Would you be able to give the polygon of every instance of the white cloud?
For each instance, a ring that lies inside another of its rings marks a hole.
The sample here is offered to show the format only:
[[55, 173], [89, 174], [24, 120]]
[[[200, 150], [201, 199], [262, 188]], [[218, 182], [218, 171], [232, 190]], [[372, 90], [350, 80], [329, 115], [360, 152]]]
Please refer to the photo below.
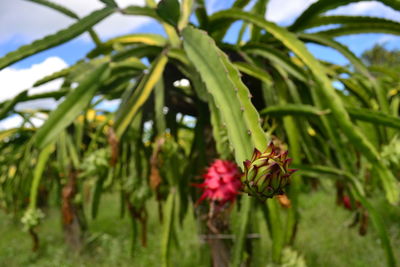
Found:
[[[14, 42], [18, 45], [29, 42], [55, 32], [66, 27], [74, 22], [74, 19], [70, 18], [51, 9], [28, 1], [18, 0], [0, 0], [0, 25], [9, 25], [5, 27], [0, 27], [0, 43]], [[117, 35], [131, 32], [143, 25], [152, 22], [150, 18], [137, 16], [124, 16], [120, 14], [113, 14], [98, 24], [95, 28], [98, 32], [101, 38], [106, 39], [113, 37]], [[278, 0], [270, 0], [268, 5], [266, 17], [270, 20], [280, 24], [287, 25], [294, 21], [308, 6], [317, 0], [290, 0], [286, 1]], [[400, 21], [400, 17], [399, 13], [391, 9], [376, 1], [365, 1], [347, 5], [327, 13], [330, 14], [365, 15], [382, 17], [395, 20]], [[54, 2], [66, 6], [82, 17], [105, 5], [98, 0], [51, 0]], [[233, 0], [206, 0], [207, 6], [212, 12], [226, 7], [232, 4]], [[144, 5], [145, 0], [116, 0], [121, 8], [125, 7], [129, 5]], [[83, 39], [89, 40], [87, 33]]]
[[295, 19], [297, 17], [313, 3], [317, 0], [292, 0], [288, 1], [276, 0], [271, 0], [268, 5], [267, 12], [266, 16], [268, 20], [281, 24], [287, 25], [293, 22]]
[[[18, 115], [13, 115], [9, 117], [2, 120], [0, 120], [0, 130], [6, 130], [8, 129], [20, 127], [21, 125], [24, 121], [22, 117]], [[27, 127], [31, 127], [33, 126], [37, 128], [41, 126], [44, 122], [44, 120], [48, 117], [44, 116], [41, 116], [38, 114], [36, 114], [40, 116], [30, 118], [30, 120], [31, 124], [27, 123], [24, 125]]]
[[[315, 0], [292, 0], [288, 1], [276, 0], [270, 0], [268, 6], [266, 18], [269, 20], [280, 24], [287, 25], [294, 21], [308, 6], [317, 1]], [[393, 20], [400, 21], [400, 13], [376, 1], [365, 1], [363, 2], [354, 3], [344, 6], [340, 7], [334, 10], [327, 12], [328, 15], [359, 15], [380, 17]]]
[[0, 121], [0, 130], [4, 130], [14, 128], [19, 127], [23, 121], [23, 120], [20, 116], [16, 115], [9, 117]]
[[364, 2], [354, 3], [344, 6], [338, 8], [334, 10], [327, 12], [328, 15], [354, 15], [371, 16], [384, 18], [394, 20], [400, 22], [400, 13], [390, 8], [379, 2], [375, 1]]
[[[146, 24], [152, 21], [150, 18], [141, 16], [129, 16], [116, 13], [107, 18], [94, 27], [94, 28], [101, 38], [106, 39], [122, 34], [126, 34], [133, 31]], [[146, 2], [143, 0], [117, 0], [119, 7], [122, 8], [126, 7], [130, 5], [138, 5], [143, 6]], [[85, 1], [79, 0], [73, 0], [79, 5]], [[100, 1], [96, 0], [97, 4]], [[87, 2], [92, 2], [87, 0], [86, 0]], [[63, 0], [56, 0], [61, 1]]]
[[[0, 29], [0, 43], [4, 43], [12, 41], [18, 44], [24, 43], [28, 43], [34, 40], [56, 32], [72, 24], [75, 20], [49, 8], [28, 1], [16, 0], [0, 0], [0, 25], [4, 25]], [[105, 38], [109, 38], [119, 34], [126, 33], [133, 30], [150, 21], [151, 20], [144, 17], [132, 16], [123, 16], [119, 14], [114, 14], [99, 23], [95, 28], [99, 33], [100, 37]], [[53, 2], [63, 5], [75, 12], [82, 17], [90, 13], [95, 10], [102, 8], [104, 4], [97, 0], [53, 0]], [[116, 0], [121, 8], [131, 5], [143, 5], [145, 0]]]
[[50, 9], [27, 1], [15, 0], [7, 1], [0, 1], [0, 25], [4, 25], [0, 28], [1, 44], [12, 40], [18, 43], [28, 43], [32, 40], [54, 32], [73, 22], [73, 20]]
[[[50, 57], [40, 63], [36, 64], [24, 69], [6, 68], [0, 71], [0, 88], [3, 88], [0, 92], [0, 102], [10, 99], [14, 97], [24, 90], [29, 89], [28, 94], [30, 95], [52, 91], [59, 89], [62, 83], [62, 79], [58, 79], [40, 86], [33, 88], [30, 87], [40, 78], [62, 69], [68, 66], [60, 57]], [[45, 99], [41, 99], [23, 102], [16, 105], [15, 109], [19, 111], [27, 110], [48, 109], [54, 109], [57, 105], [58, 101], [50, 98]], [[22, 123], [22, 119], [18, 116], [12, 116], [1, 121], [0, 122], [0, 129], [6, 129], [18, 126]], [[42, 124], [42, 120], [33, 119], [33, 123], [37, 126]]]
[[23, 102], [19, 103], [15, 106], [15, 110], [20, 111], [37, 110], [44, 109], [51, 110], [56, 108], [59, 102], [51, 98], [47, 98], [43, 99], [40, 99], [28, 101]]
[[[21, 92], [32, 87], [33, 84], [39, 79], [54, 72], [58, 71], [68, 66], [65, 61], [58, 57], [50, 57], [40, 63], [35, 64], [28, 68], [22, 69], [18, 69], [10, 67], [4, 69], [0, 71], [0, 88], [3, 90], [0, 90], [0, 102], [11, 98], [15, 96]], [[51, 91], [59, 88], [62, 82], [63, 81], [59, 79], [48, 83], [39, 87], [33, 89], [29, 91], [30, 94], [35, 93], [39, 93]]]

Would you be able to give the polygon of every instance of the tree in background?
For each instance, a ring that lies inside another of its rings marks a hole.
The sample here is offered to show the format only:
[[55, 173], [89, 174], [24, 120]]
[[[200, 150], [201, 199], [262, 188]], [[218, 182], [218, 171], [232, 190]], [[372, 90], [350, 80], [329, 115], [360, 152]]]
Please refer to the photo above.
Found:
[[391, 68], [399, 68], [400, 66], [400, 50], [398, 49], [394, 49], [390, 50], [385, 47], [385, 45], [381, 44], [376, 44], [375, 46], [370, 49], [363, 52], [361, 56], [362, 60], [364, 61], [367, 66], [379, 66]]

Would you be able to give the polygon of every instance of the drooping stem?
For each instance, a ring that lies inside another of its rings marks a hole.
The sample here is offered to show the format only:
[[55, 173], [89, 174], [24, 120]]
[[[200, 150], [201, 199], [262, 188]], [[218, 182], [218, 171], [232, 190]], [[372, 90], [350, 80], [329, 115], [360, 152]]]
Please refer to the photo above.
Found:
[[77, 192], [77, 171], [71, 170], [68, 176], [67, 184], [63, 187], [62, 192], [62, 219], [66, 242], [70, 248], [77, 252], [81, 251], [83, 244], [83, 235], [84, 225], [79, 215], [79, 207], [74, 203], [74, 199]]
[[32, 250], [33, 252], [37, 252], [39, 248], [39, 244], [40, 244], [38, 235], [37, 234], [33, 228], [30, 228], [29, 231], [29, 233], [32, 239]]

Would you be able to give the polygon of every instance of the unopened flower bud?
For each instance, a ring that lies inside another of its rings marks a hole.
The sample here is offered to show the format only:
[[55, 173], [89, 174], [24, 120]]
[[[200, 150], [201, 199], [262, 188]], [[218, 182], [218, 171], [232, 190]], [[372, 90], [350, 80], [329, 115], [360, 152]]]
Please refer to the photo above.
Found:
[[262, 153], [256, 149], [255, 149], [251, 160], [247, 160], [244, 162], [245, 172], [241, 179], [244, 184], [243, 190], [250, 195], [255, 196], [263, 200], [273, 197], [275, 195], [283, 194], [283, 189], [289, 182], [289, 178], [292, 173], [296, 171], [296, 170], [288, 168], [291, 161], [291, 159], [287, 157], [288, 152], [278, 152], [273, 143], [271, 142], [264, 153]]

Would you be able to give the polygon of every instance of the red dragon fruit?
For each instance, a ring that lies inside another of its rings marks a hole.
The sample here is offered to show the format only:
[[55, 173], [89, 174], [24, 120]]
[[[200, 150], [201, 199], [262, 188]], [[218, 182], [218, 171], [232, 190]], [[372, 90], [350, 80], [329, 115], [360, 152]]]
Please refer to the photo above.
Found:
[[343, 196], [342, 201], [344, 207], [349, 210], [353, 210], [353, 209], [350, 198], [349, 196]]
[[342, 203], [344, 207], [348, 210], [350, 210], [350, 211], [361, 207], [361, 203], [358, 201], [356, 201], [353, 203], [348, 195], [344, 195], [342, 198]]
[[217, 159], [213, 163], [207, 170], [207, 172], [203, 175], [204, 181], [202, 184], [196, 185], [204, 190], [204, 191], [198, 202], [199, 203], [205, 199], [212, 201], [218, 201], [221, 205], [227, 202], [234, 202], [236, 197], [240, 192], [241, 186], [241, 181], [240, 179], [241, 175], [236, 164], [232, 162], [226, 160]]

